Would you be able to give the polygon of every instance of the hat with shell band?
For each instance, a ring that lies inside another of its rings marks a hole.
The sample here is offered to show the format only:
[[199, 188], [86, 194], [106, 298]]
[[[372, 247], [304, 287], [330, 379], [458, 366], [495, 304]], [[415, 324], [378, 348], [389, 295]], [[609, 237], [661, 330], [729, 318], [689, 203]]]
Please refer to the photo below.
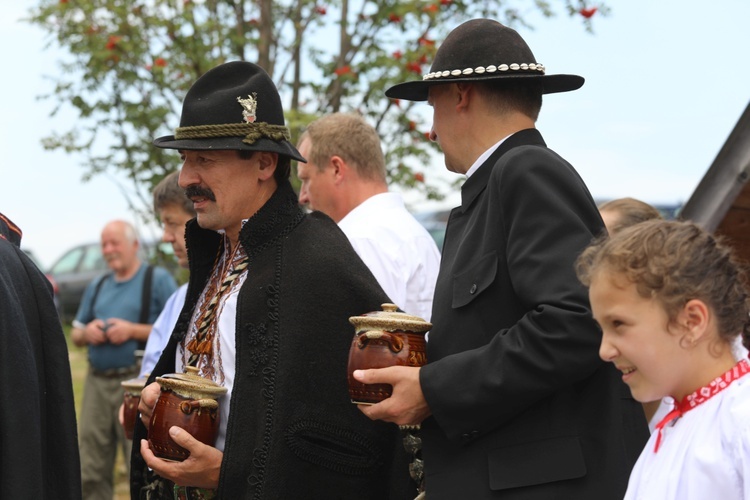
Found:
[[283, 111], [278, 90], [267, 73], [260, 66], [244, 61], [235, 61], [220, 65], [208, 71], [193, 84], [184, 99], [180, 124], [174, 135], [157, 138], [152, 143], [161, 148], [188, 150], [238, 150], [274, 152], [302, 162], [306, 161], [290, 142], [290, 134], [285, 125]]
[[543, 93], [563, 92], [579, 89], [583, 84], [585, 79], [576, 75], [546, 75], [544, 66], [536, 62], [532, 52], [526, 43], [516, 31], [490, 19], [474, 19], [459, 25], [448, 35], [437, 51], [429, 73], [423, 76], [422, 80], [397, 84], [386, 91], [387, 97], [416, 101], [427, 100], [429, 87], [433, 85], [461, 82], [472, 82], [510, 80], [530, 80], [541, 83]]

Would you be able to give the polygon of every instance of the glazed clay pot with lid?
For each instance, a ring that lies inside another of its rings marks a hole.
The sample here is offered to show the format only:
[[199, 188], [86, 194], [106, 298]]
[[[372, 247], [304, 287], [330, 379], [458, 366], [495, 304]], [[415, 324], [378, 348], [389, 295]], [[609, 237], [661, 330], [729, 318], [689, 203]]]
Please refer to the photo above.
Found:
[[384, 368], [391, 366], [422, 366], [426, 363], [425, 342], [425, 333], [431, 328], [432, 324], [419, 317], [399, 312], [397, 305], [386, 303], [381, 306], [383, 310], [370, 312], [359, 316], [350, 317], [349, 321], [355, 327], [355, 333], [350, 347], [348, 367], [348, 383], [350, 398], [354, 404], [375, 404], [391, 396], [393, 387], [389, 384], [363, 384], [353, 378], [353, 372], [358, 369]]
[[189, 457], [189, 452], [175, 443], [169, 435], [169, 430], [173, 425], [184, 429], [198, 440], [210, 446], [214, 445], [218, 435], [219, 417], [218, 419], [219, 406], [218, 399], [227, 393], [227, 388], [199, 375], [197, 367], [187, 366], [185, 373], [174, 373], [155, 378], [162, 388], [150, 421], [148, 438], [150, 447], [155, 455], [168, 460], [181, 461]]

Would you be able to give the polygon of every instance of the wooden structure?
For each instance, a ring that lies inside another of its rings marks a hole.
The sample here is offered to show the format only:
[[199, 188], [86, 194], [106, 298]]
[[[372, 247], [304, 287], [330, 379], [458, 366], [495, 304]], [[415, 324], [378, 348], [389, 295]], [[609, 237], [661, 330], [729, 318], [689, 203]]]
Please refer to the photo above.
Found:
[[750, 103], [745, 110], [712, 164], [695, 190], [681, 211], [680, 218], [693, 221], [700, 224], [708, 230], [727, 238], [730, 243], [743, 261], [750, 262], [750, 180]]

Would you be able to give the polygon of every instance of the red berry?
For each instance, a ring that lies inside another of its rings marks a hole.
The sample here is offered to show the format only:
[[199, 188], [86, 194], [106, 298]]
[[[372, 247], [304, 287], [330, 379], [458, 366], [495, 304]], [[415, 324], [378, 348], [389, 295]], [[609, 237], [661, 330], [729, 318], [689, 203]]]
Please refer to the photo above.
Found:
[[338, 76], [340, 76], [351, 73], [351, 67], [348, 65], [334, 69], [334, 73]]
[[578, 12], [585, 18], [591, 18], [597, 11], [597, 7], [592, 7], [590, 8], [583, 8]]
[[416, 62], [411, 62], [406, 65], [406, 69], [411, 72], [418, 74], [421, 74], [422, 70], [420, 64]]

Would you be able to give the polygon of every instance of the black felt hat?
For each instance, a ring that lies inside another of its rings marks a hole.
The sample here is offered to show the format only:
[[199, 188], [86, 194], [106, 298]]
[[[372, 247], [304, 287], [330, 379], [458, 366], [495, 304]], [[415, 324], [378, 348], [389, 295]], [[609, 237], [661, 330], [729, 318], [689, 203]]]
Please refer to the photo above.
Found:
[[184, 99], [180, 124], [174, 135], [157, 138], [152, 143], [161, 148], [189, 150], [239, 150], [276, 152], [302, 162], [306, 161], [289, 141], [290, 135], [285, 125], [283, 111], [278, 90], [267, 73], [260, 66], [244, 61], [235, 61], [220, 65], [208, 71], [193, 84]]
[[395, 85], [386, 91], [387, 97], [416, 101], [427, 100], [429, 87], [433, 85], [460, 82], [503, 80], [531, 80], [541, 83], [545, 94], [576, 90], [583, 85], [585, 79], [576, 75], [545, 75], [545, 67], [541, 64], [537, 63], [528, 45], [516, 31], [490, 19], [474, 19], [461, 24], [449, 34], [439, 48], [429, 73], [423, 76], [422, 80], [407, 82]]

